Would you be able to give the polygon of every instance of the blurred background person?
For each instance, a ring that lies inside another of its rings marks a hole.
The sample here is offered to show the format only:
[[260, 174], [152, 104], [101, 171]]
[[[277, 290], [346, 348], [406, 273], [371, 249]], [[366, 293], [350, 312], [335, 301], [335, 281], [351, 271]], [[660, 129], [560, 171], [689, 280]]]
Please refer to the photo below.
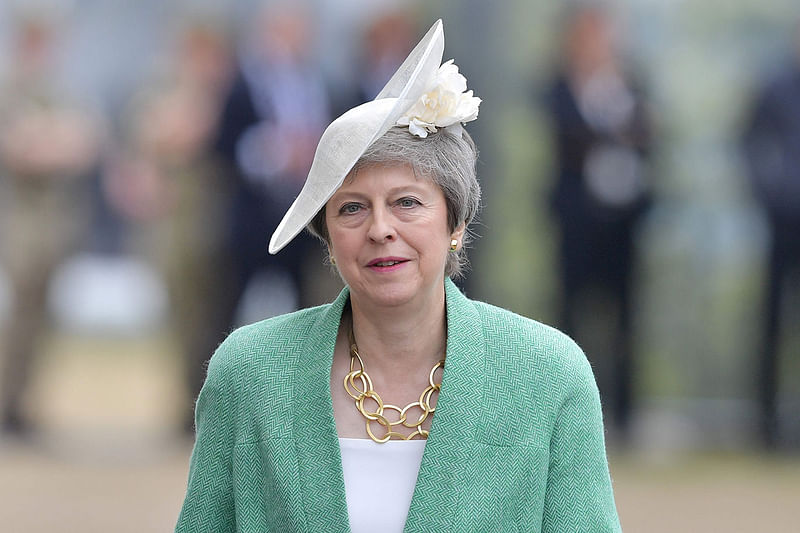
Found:
[[218, 128], [224, 95], [229, 88], [233, 59], [225, 30], [209, 21], [189, 18], [178, 33], [170, 61], [163, 65], [163, 72], [134, 95], [123, 118], [122, 143], [110, 159], [106, 183], [109, 201], [129, 224], [129, 247], [133, 253], [143, 255], [155, 266], [166, 286], [171, 312], [171, 326], [184, 361], [189, 395], [182, 427], [189, 431], [193, 428], [192, 405], [204, 380], [204, 363], [226, 334], [228, 301], [231, 288], [229, 226], [231, 203], [231, 187], [211, 150]]
[[[612, 12], [598, 3], [579, 3], [565, 13], [561, 56], [547, 91], [545, 107], [551, 118], [554, 138], [555, 180], [551, 198], [553, 213], [560, 230], [559, 273], [561, 283], [560, 302], [560, 327], [577, 339], [597, 368], [599, 385], [605, 406], [610, 406], [613, 425], [624, 435], [628, 426], [632, 405], [633, 386], [632, 321], [632, 294], [635, 259], [634, 234], [649, 202], [647, 159], [651, 146], [650, 124], [642, 94], [619, 50]], [[612, 320], [601, 327], [612, 332], [611, 339], [599, 346], [591, 332], [597, 315]]]
[[385, 83], [397, 69], [413, 47], [415, 43], [416, 23], [408, 10], [395, 8], [380, 10], [367, 21], [362, 33], [362, 43], [357, 53], [360, 57], [357, 62], [357, 104], [373, 100], [383, 87]]
[[330, 119], [328, 87], [314, 56], [314, 23], [311, 11], [301, 2], [281, 2], [266, 2], [251, 19], [252, 23], [239, 48], [233, 84], [225, 99], [216, 147], [217, 153], [229, 172], [234, 191], [230, 257], [234, 268], [230, 305], [228, 310], [230, 329], [237, 320], [237, 311], [246, 312], [247, 304], [242, 297], [260, 281], [266, 281], [269, 290], [261, 292], [257, 302], [259, 316], [250, 316], [249, 320], [287, 311], [317, 302], [311, 294], [307, 264], [319, 265], [321, 258], [312, 237], [304, 234], [291, 244], [281, 256], [268, 256], [265, 237], [273, 232], [281, 217], [299, 192], [312, 161], [317, 142]]
[[800, 24], [795, 30], [792, 49], [781, 70], [758, 88], [752, 103], [744, 135], [744, 152], [748, 164], [749, 176], [755, 196], [765, 213], [769, 231], [768, 257], [763, 289], [764, 296], [760, 345], [758, 351], [758, 400], [761, 439], [770, 448], [780, 441], [780, 431], [778, 402], [780, 357], [782, 341], [786, 338], [788, 311], [787, 303], [797, 312], [800, 268], [800, 158]]
[[24, 397], [40, 342], [47, 325], [47, 297], [50, 280], [55, 270], [68, 255], [81, 245], [86, 230], [89, 179], [95, 171], [100, 144], [100, 125], [97, 117], [71, 100], [66, 89], [57, 82], [59, 41], [62, 36], [58, 19], [43, 12], [20, 12], [13, 26], [12, 53], [7, 76], [0, 89], [0, 244], [2, 267], [11, 281], [12, 303], [0, 346], [0, 424], [5, 433], [25, 434], [32, 425], [25, 412]]

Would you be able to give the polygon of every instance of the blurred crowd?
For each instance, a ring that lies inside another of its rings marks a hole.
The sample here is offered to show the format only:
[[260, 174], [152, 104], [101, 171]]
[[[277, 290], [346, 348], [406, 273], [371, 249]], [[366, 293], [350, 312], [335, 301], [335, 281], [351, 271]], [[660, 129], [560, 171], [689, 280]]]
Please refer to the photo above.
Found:
[[[67, 259], [82, 251], [139, 258], [155, 271], [166, 290], [169, 311], [167, 321], [185, 359], [186, 388], [193, 399], [203, 383], [205, 363], [223, 337], [239, 323], [320, 303], [329, 296], [318, 280], [326, 275], [320, 248], [309, 234], [299, 237], [277, 257], [267, 254], [268, 238], [302, 186], [323, 130], [339, 112], [374, 97], [417, 39], [417, 23], [410, 10], [378, 9], [363, 29], [364, 55], [358, 62], [358, 77], [350, 87], [334, 89], [324, 75], [317, 54], [314, 14], [303, 2], [265, 2], [238, 28], [229, 21], [190, 13], [176, 23], [171, 49], [127, 94], [119, 108], [111, 112], [72, 95], [58, 81], [60, 45], [70, 35], [68, 20], [38, 9], [16, 11], [11, 31], [9, 59], [0, 90], [0, 184], [2, 188], [2, 269], [10, 287], [11, 301], [2, 338], [0, 418], [3, 432], [25, 434], [32, 428], [24, 407], [25, 392], [49, 318], [48, 296], [54, 275]], [[244, 295], [261, 287], [247, 311]], [[188, 408], [183, 423], [187, 432], [192, 430], [192, 412]]]
[[[81, 252], [138, 258], [156, 271], [168, 297], [167, 323], [183, 355], [187, 393], [194, 399], [203, 381], [205, 361], [235, 324], [323, 302], [337, 283], [312, 236], [299, 237], [277, 257], [266, 254], [267, 240], [302, 185], [324, 127], [342, 111], [374, 97], [428, 24], [410, 3], [392, 3], [392, 9], [374, 9], [359, 28], [352, 80], [345, 87], [321, 66], [317, 15], [306, 3], [273, 1], [254, 8], [244, 23], [186, 12], [174, 22], [169, 48], [114, 106], [101, 105], [60, 82], [62, 41], [69, 38], [71, 17], [39, 9], [14, 9], [6, 28], [7, 51], [0, 76], [0, 268], [10, 293], [0, 345], [0, 423], [2, 432], [24, 434], [32, 430], [24, 400], [42, 335], [49, 326], [48, 295], [55, 273], [70, 258]], [[550, 205], [557, 236], [558, 326], [578, 340], [595, 366], [608, 419], [624, 440], [635, 406], [634, 291], [637, 273], [636, 235], [655, 199], [653, 155], [659, 151], [658, 113], [648, 93], [645, 75], [619, 47], [612, 13], [593, 1], [564, 11], [556, 61], [541, 85], [530, 89], [548, 118], [553, 152]], [[781, 337], [791, 326], [785, 320], [787, 305], [796, 305], [800, 253], [800, 58], [800, 36], [784, 70], [753, 93], [740, 145], [756, 197], [767, 217], [771, 238], [763, 290], [762, 335], [755, 359], [760, 438], [770, 447], [780, 440], [777, 385], [781, 358]], [[597, 312], [609, 318], [604, 342], [595, 343], [586, 325]], [[190, 401], [182, 428], [192, 431]], [[794, 299], [783, 298], [792, 282]]]

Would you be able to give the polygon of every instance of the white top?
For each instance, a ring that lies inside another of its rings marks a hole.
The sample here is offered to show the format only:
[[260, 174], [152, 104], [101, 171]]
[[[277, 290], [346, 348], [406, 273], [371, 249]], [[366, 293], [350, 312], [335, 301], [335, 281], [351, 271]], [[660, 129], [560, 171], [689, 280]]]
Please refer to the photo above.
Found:
[[402, 532], [405, 524], [414, 490], [426, 440], [414, 440], [408, 441], [392, 440], [381, 444], [368, 439], [339, 438], [347, 504], [351, 533], [381, 532], [386, 533]]

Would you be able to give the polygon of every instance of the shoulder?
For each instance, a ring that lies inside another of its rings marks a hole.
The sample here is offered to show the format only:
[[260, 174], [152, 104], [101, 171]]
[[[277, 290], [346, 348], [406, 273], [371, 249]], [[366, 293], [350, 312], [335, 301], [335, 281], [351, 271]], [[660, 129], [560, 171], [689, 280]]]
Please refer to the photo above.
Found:
[[492, 365], [507, 367], [509, 371], [522, 376], [532, 384], [536, 383], [546, 387], [550, 392], [568, 394], [573, 389], [581, 384], [594, 383], [594, 376], [590, 365], [583, 351], [572, 338], [555, 328], [505, 309], [479, 301], [471, 301], [481, 317], [481, 326], [486, 346], [486, 357]]
[[[596, 386], [590, 365], [582, 350], [570, 337], [556, 329], [540, 322], [483, 302], [467, 300], [474, 311], [470, 313], [470, 323], [460, 322], [461, 326], [470, 330], [469, 345], [454, 348], [468, 353], [475, 368], [475, 379], [482, 382], [482, 394], [491, 399], [492, 408], [482, 413], [483, 423], [488, 430], [479, 438], [483, 441], [492, 444], [523, 443], [547, 447], [560, 417], [565, 409], [574, 410], [587, 420], [594, 416], [590, 412], [570, 407], [576, 399], [593, 398], [596, 394]], [[513, 413], [517, 423], [510, 427], [507, 423], [507, 413]], [[453, 332], [452, 337], [461, 338], [466, 336]]]
[[538, 355], [557, 354], [561, 358], [580, 360], [585, 359], [583, 352], [573, 339], [557, 329], [538, 321], [488, 303], [472, 300], [482, 319], [481, 324], [487, 338], [501, 345], [506, 344], [525, 347], [524, 353], [532, 352]]
[[764, 105], [770, 105], [781, 108], [787, 105], [787, 102], [795, 102], [797, 99], [797, 90], [800, 85], [800, 67], [793, 62], [785, 61], [777, 69], [773, 68], [768, 72], [764, 73], [759, 79], [764, 80], [757, 86], [755, 91], [757, 99]]
[[[588, 368], [588, 363], [582, 350], [570, 337], [553, 327], [503, 308], [477, 300], [470, 299], [459, 290], [451, 281], [447, 283], [448, 325], [454, 329], [448, 335], [448, 341], [452, 340], [458, 344], [467, 344], [482, 343], [487, 364], [501, 364], [512, 363], [521, 369], [535, 369], [539, 372], [547, 372], [551, 370], [572, 369], [576, 367]], [[459, 349], [474, 349], [478, 346], [458, 346]]]
[[255, 365], [270, 367], [278, 361], [284, 362], [299, 350], [313, 327], [322, 317], [331, 304], [326, 304], [321, 306], [310, 308], [271, 318], [235, 329], [221, 344], [208, 363], [208, 376], [219, 374], [244, 374]]

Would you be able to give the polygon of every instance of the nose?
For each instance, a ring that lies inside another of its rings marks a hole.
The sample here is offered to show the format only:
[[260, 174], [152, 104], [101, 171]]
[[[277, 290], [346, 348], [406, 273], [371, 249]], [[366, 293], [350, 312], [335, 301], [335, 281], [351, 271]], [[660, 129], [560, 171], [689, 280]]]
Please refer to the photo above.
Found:
[[396, 232], [391, 215], [385, 207], [378, 207], [373, 209], [368, 233], [368, 237], [373, 243], [382, 243], [396, 239]]

